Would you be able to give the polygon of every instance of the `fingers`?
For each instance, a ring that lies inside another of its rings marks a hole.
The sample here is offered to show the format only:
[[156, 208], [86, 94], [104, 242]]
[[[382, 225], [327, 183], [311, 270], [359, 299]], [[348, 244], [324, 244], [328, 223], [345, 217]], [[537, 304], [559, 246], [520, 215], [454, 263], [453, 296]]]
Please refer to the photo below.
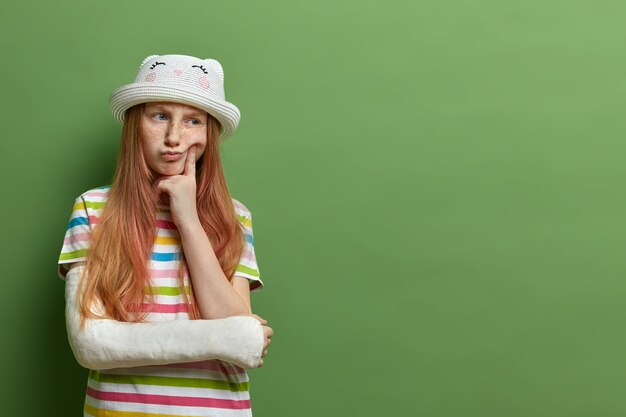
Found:
[[264, 338], [264, 344], [263, 348], [264, 350], [262, 356], [268, 355], [267, 354], [267, 350], [271, 342], [271, 338], [273, 335], [273, 329], [267, 326], [263, 326]]
[[[267, 321], [256, 314], [252, 313], [250, 314], [243, 314], [243, 315], [252, 317], [258, 320], [262, 325], [263, 334], [264, 338], [263, 349], [261, 357], [265, 357], [268, 353], [268, 346], [270, 345], [272, 336], [273, 336], [274, 332], [272, 328], [266, 325]], [[263, 360], [261, 359], [257, 367], [263, 367]]]
[[158, 196], [159, 196], [164, 193], [168, 195], [169, 195], [169, 191], [168, 184], [167, 182], [163, 182], [165, 178], [161, 177], [162, 178], [159, 178], [154, 182], [153, 187], [157, 195]]
[[184, 175], [191, 177], [195, 179], [196, 171], [195, 165], [196, 163], [196, 145], [194, 144], [188, 149], [187, 156], [184, 169]]

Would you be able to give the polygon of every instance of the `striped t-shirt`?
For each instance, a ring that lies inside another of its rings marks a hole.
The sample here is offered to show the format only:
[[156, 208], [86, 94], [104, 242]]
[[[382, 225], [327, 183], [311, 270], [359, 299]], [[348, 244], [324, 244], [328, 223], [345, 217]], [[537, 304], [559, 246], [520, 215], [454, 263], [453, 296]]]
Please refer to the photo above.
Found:
[[[105, 417], [209, 416], [239, 417], [252, 415], [249, 391], [249, 379], [245, 369], [233, 364], [218, 360], [209, 360], [199, 362], [114, 369], [103, 371], [89, 370], [84, 410], [84, 416]], [[156, 237], [149, 263], [151, 274], [151, 286], [145, 289], [154, 295], [154, 304], [145, 304], [147, 321], [189, 320], [188, 309], [179, 283], [178, 274], [182, 249], [178, 232], [167, 207], [159, 206], [156, 218]], [[99, 218], [106, 203], [110, 186], [88, 190], [76, 199], [68, 225], [58, 263], [59, 277], [65, 278], [70, 263], [86, 260], [93, 228], [97, 226]], [[251, 213], [241, 202], [233, 198], [236, 214], [245, 229], [245, 247], [234, 275], [249, 279], [251, 292], [263, 287], [255, 257]], [[184, 288], [188, 291], [189, 285], [188, 269], [184, 266]]]

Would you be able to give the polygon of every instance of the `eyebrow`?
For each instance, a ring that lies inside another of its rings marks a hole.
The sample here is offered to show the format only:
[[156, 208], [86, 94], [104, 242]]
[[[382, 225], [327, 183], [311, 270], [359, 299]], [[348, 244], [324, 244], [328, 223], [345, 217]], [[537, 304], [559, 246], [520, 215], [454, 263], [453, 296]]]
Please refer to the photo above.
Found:
[[199, 116], [203, 117], [203, 116], [207, 115], [207, 113], [202, 111], [195, 110], [188, 113], [186, 113], [186, 115], [193, 116]]
[[[199, 110], [184, 110], [186, 116], [203, 116], [207, 115], [207, 113], [203, 111]], [[161, 111], [167, 111], [166, 105], [158, 104], [154, 104], [150, 105], [150, 110]]]

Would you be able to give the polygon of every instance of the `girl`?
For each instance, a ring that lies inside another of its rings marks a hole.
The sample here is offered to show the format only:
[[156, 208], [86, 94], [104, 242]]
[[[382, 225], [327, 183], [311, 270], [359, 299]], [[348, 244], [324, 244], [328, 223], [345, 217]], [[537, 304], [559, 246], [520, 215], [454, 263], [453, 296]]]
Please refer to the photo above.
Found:
[[119, 158], [111, 186], [89, 190], [76, 199], [59, 259], [59, 275], [66, 280], [66, 318], [70, 345], [80, 365], [90, 368], [84, 410], [85, 416], [251, 416], [246, 367], [261, 366], [273, 333], [265, 320], [251, 313], [250, 292], [263, 286], [254, 254], [251, 212], [229, 193], [220, 160], [219, 145], [234, 132], [240, 117], [238, 108], [224, 99], [223, 69], [217, 60], [180, 55], [151, 56], [144, 60], [133, 83], [118, 88], [109, 98], [113, 115], [123, 126]]

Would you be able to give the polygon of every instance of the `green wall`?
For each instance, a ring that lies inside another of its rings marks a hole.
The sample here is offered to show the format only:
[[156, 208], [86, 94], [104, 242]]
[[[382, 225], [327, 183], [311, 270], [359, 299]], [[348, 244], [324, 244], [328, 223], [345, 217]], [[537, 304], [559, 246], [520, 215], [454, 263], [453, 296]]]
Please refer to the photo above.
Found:
[[107, 107], [111, 90], [131, 81], [144, 56], [176, 52], [219, 59], [225, 68], [226, 97], [241, 108], [242, 118], [237, 134], [222, 146], [231, 193], [252, 210], [259, 269], [267, 287], [253, 295], [253, 310], [270, 321], [276, 332], [265, 367], [250, 371], [255, 417], [320, 416], [535, 417], [626, 415], [626, 333], [624, 328], [626, 284], [625, 112], [626, 108], [626, 2], [597, 0], [454, 1], [226, 1], [11, 2], [0, 13], [1, 75], [3, 265], [2, 318], [2, 415], [13, 416], [81, 415], [87, 372], [76, 363], [67, 343], [63, 318], [63, 283], [56, 275], [56, 261], [74, 198], [85, 190], [110, 183], [120, 132]]

